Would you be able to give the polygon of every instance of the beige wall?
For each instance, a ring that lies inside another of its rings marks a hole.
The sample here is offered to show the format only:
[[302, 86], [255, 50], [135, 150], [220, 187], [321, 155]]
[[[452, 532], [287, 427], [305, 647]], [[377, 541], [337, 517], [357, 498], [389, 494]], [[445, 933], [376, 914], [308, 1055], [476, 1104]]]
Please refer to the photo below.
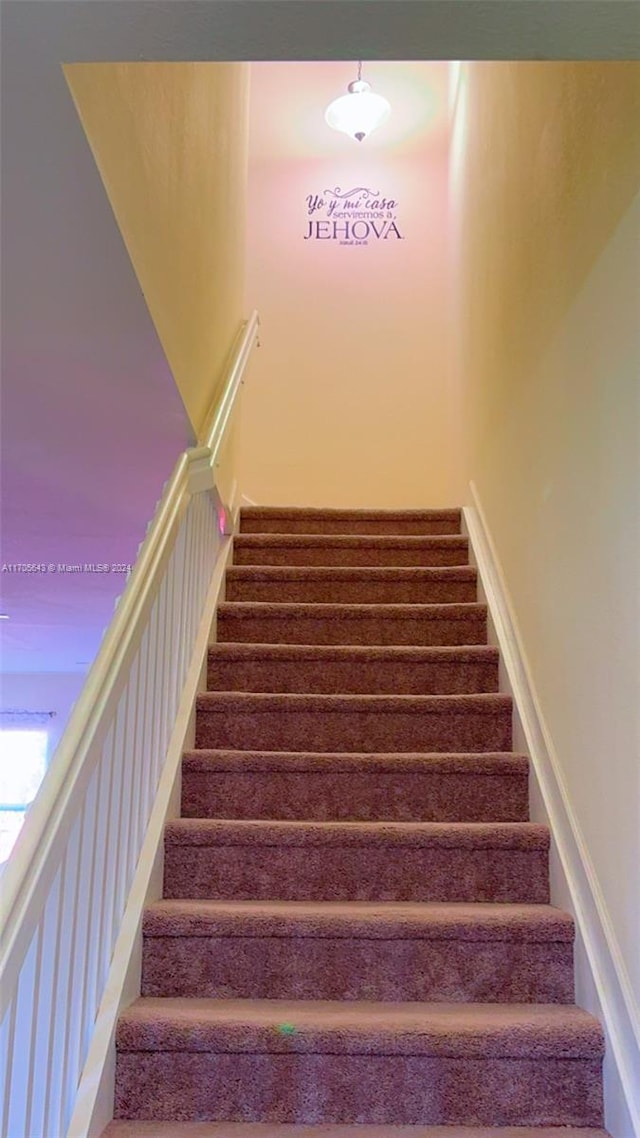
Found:
[[542, 709], [579, 834], [585, 843], [595, 886], [637, 999], [640, 995], [638, 868], [640, 864], [640, 261], [637, 254], [640, 222], [640, 64], [490, 64], [465, 67], [453, 149], [463, 347], [460, 360], [461, 406], [468, 408], [468, 472], [475, 485], [499, 556]]
[[[470, 436], [472, 454], [478, 459], [494, 446], [494, 432], [504, 403], [531, 381], [532, 367], [553, 336], [596, 259], [637, 190], [640, 143], [640, 69], [637, 63], [476, 64], [464, 69], [454, 142], [453, 194], [464, 194], [460, 240], [464, 247], [465, 276], [461, 282], [464, 316], [467, 422], [474, 424]], [[461, 152], [464, 156], [463, 187], [459, 169]]]
[[[242, 433], [242, 490], [257, 503], [395, 507], [452, 504], [459, 500], [460, 485], [455, 476], [457, 457], [451, 445], [447, 276], [447, 147], [440, 134], [432, 147], [427, 127], [406, 126], [410, 142], [421, 131], [426, 139], [420, 150], [406, 154], [406, 141], [387, 147], [368, 139], [362, 146], [329, 130], [322, 120], [323, 96], [314, 89], [316, 121], [300, 122], [297, 143], [291, 127], [291, 152], [268, 159], [260, 130], [274, 130], [273, 145], [280, 143], [272, 123], [286, 120], [286, 100], [277, 108], [268, 75], [255, 68], [252, 74], [252, 124], [249, 171], [247, 310], [257, 306], [262, 320], [262, 347], [256, 355], [245, 394]], [[307, 195], [335, 187], [370, 186], [397, 201], [397, 226], [404, 239], [371, 240], [367, 246], [346, 246], [330, 239], [304, 240], [308, 230]], [[289, 86], [288, 102], [293, 88], [308, 98], [304, 74]], [[265, 123], [264, 105], [270, 96], [274, 110]], [[327, 89], [335, 95], [342, 89], [334, 77]], [[387, 75], [382, 66], [376, 77], [384, 90]], [[396, 99], [392, 113], [397, 125], [401, 104]], [[408, 72], [416, 86], [421, 77]]]
[[248, 91], [248, 66], [243, 64], [177, 63], [67, 64], [64, 72], [177, 385], [197, 434], [220, 384], [224, 364], [242, 318]]

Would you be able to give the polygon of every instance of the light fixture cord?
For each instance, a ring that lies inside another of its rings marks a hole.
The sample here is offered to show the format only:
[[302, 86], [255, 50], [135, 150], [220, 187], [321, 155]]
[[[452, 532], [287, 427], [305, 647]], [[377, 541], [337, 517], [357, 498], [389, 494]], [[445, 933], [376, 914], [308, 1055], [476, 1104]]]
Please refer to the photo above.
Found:
[[362, 73], [362, 61], [358, 61], [358, 72], [357, 77], [359, 83], [361, 81]]

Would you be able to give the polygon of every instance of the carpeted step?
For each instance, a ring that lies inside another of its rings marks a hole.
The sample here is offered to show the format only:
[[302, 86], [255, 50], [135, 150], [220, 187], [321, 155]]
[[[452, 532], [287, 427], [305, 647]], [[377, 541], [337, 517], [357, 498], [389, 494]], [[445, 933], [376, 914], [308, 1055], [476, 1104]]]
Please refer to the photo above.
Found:
[[497, 649], [484, 645], [458, 647], [301, 645], [244, 643], [217, 643], [209, 649], [207, 686], [209, 690], [255, 692], [327, 694], [467, 694], [498, 691], [499, 654]]
[[571, 1003], [573, 999], [573, 923], [570, 916], [548, 906], [353, 903], [162, 901], [147, 908], [144, 919], [142, 995], [165, 997], [251, 998], [256, 999]]
[[461, 536], [362, 536], [340, 535], [330, 536], [263, 534], [240, 534], [234, 538], [233, 559], [235, 565], [265, 565], [370, 566], [459, 566], [468, 564], [468, 540]]
[[327, 821], [526, 821], [528, 817], [528, 758], [511, 753], [441, 754], [327, 753], [203, 750], [185, 752], [182, 767], [182, 817]]
[[182, 757], [182, 816], [164, 827], [164, 899], [146, 908], [143, 932], [143, 997], [122, 1014], [117, 1032], [116, 1115], [104, 1138], [554, 1138], [608, 1138], [602, 1127], [602, 1032], [594, 1020], [573, 1005], [573, 919], [549, 905], [549, 831], [528, 820], [528, 759], [511, 751], [511, 699], [498, 693], [498, 652], [487, 645], [487, 609], [477, 602], [477, 584], [458, 510], [412, 511], [336, 510], [284, 507], [243, 510], [208, 663], [209, 691], [197, 697], [195, 748]]
[[164, 895], [166, 899], [503, 902], [545, 904], [549, 902], [548, 869], [549, 834], [546, 827], [529, 823], [382, 823], [235, 821], [182, 818], [166, 824], [165, 838]]
[[525, 1127], [456, 1127], [454, 1134], [450, 1127], [412, 1126], [347, 1126], [337, 1125], [299, 1126], [295, 1124], [178, 1122], [112, 1121], [103, 1132], [101, 1138], [610, 1138], [608, 1132], [602, 1129], [565, 1127], [559, 1131], [554, 1127], [533, 1128]]
[[240, 533], [312, 534], [329, 535], [334, 534], [357, 535], [432, 535], [459, 534], [461, 526], [461, 511], [456, 509], [410, 510], [326, 509], [287, 507], [251, 507], [242, 509], [240, 513]]
[[399, 1124], [601, 1126], [603, 1121], [601, 1068], [603, 1033], [594, 1018], [574, 1006], [272, 1001], [141, 998], [121, 1014], [117, 1030], [116, 1117], [264, 1122]]
[[219, 642], [280, 643], [312, 645], [417, 646], [453, 646], [487, 644], [487, 611], [485, 605], [476, 603], [432, 605], [387, 605], [295, 604], [226, 602], [219, 605], [217, 612], [217, 638]]
[[477, 597], [477, 571], [469, 566], [396, 568], [380, 568], [305, 566], [246, 566], [231, 567], [227, 570], [225, 593], [227, 601], [294, 603], [373, 604], [415, 604], [476, 602]]
[[286, 751], [307, 750], [311, 743], [316, 752], [373, 752], [503, 752], [511, 749], [512, 700], [509, 696], [497, 694], [438, 696], [320, 695], [207, 692], [197, 696], [195, 748]]

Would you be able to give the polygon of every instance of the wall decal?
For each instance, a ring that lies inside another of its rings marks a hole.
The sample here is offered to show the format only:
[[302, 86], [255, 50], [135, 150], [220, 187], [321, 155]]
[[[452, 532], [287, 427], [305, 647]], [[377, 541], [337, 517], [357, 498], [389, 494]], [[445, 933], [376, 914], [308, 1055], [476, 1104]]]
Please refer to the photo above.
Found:
[[371, 241], [405, 240], [398, 227], [397, 214], [397, 200], [383, 195], [377, 190], [359, 186], [346, 190], [337, 185], [334, 189], [326, 189], [321, 193], [308, 194], [306, 199], [308, 219], [304, 240], [330, 240], [342, 245], [368, 245]]

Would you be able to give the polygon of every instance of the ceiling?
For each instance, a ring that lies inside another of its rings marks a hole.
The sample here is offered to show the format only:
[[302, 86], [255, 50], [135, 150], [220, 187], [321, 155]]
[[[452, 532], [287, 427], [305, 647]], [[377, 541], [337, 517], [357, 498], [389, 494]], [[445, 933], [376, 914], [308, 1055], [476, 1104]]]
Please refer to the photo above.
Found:
[[[360, 145], [344, 134], [330, 129], [324, 121], [324, 110], [333, 99], [345, 93], [348, 83], [356, 77], [357, 63], [313, 62], [255, 62], [251, 69], [251, 159], [270, 161], [292, 158], [338, 157], [351, 152]], [[368, 151], [379, 151], [396, 156], [410, 156], [448, 145], [449, 129], [448, 103], [450, 66], [448, 62], [412, 61], [377, 61], [364, 64], [363, 75], [375, 92], [383, 95], [390, 102], [391, 112], [387, 120], [361, 144]]]

